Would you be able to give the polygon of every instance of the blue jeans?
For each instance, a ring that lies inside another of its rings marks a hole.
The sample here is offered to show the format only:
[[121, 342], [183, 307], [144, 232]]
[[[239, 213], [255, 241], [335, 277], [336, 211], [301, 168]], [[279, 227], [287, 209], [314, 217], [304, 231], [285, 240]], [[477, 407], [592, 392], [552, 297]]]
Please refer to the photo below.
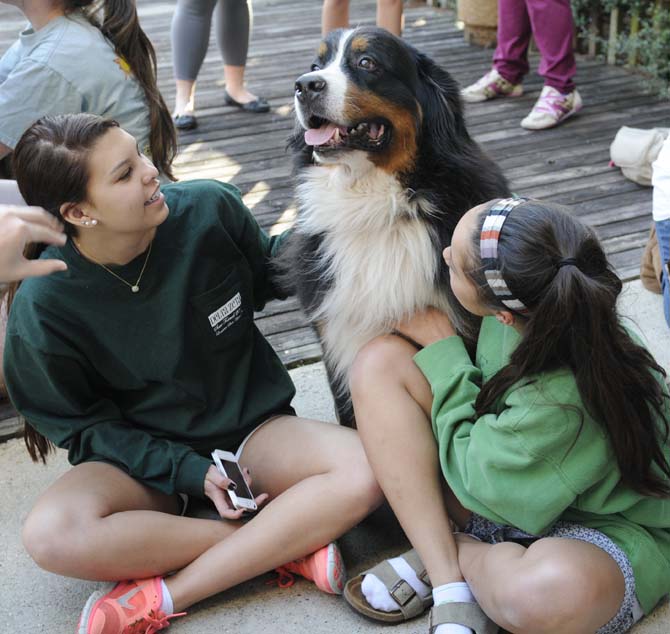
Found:
[[657, 238], [663, 267], [661, 284], [663, 293], [665, 318], [668, 325], [670, 328], [670, 278], [668, 269], [670, 258], [670, 219], [655, 222]]

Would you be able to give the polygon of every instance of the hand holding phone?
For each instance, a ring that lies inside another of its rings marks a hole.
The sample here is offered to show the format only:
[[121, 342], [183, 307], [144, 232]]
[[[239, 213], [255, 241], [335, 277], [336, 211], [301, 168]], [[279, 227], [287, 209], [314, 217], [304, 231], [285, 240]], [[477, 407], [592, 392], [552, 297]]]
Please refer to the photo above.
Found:
[[251, 479], [246, 469], [242, 470], [234, 454], [220, 450], [215, 450], [212, 454], [215, 463], [206, 474], [204, 489], [206, 496], [212, 500], [223, 519], [239, 519], [243, 513], [255, 512], [261, 504], [267, 500], [268, 494], [262, 494], [254, 498], [250, 488]]

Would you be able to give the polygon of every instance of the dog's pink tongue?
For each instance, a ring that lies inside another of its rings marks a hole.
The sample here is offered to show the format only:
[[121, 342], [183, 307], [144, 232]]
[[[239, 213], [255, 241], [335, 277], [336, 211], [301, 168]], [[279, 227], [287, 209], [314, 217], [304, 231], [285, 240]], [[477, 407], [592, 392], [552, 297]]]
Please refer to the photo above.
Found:
[[306, 144], [312, 146], [317, 146], [325, 144], [331, 139], [335, 132], [336, 128], [335, 124], [331, 123], [328, 123], [317, 129], [309, 129], [305, 131], [304, 138]]

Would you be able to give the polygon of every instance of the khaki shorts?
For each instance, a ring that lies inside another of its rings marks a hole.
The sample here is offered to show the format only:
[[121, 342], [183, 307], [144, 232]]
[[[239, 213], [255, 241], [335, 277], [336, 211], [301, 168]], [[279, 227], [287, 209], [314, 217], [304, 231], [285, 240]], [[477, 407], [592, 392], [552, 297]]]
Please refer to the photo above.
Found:
[[[242, 454], [247, 443], [254, 434], [262, 427], [276, 419], [285, 416], [292, 416], [295, 414], [287, 413], [282, 413], [280, 414], [276, 414], [271, 416], [262, 422], [251, 431], [247, 435], [240, 443], [235, 453], [235, 456], [238, 462]], [[179, 514], [180, 516], [184, 516], [188, 510], [189, 502], [189, 496], [184, 493], [178, 493], [182, 503], [182, 507]]]

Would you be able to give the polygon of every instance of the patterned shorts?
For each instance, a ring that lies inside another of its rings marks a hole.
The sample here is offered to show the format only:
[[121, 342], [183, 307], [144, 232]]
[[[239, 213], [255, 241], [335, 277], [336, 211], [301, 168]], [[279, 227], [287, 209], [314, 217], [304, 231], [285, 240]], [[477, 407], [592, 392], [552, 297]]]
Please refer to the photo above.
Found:
[[536, 540], [542, 537], [567, 538], [576, 539], [593, 544], [608, 553], [615, 561], [621, 570], [625, 581], [625, 592], [621, 606], [617, 614], [607, 623], [597, 630], [597, 634], [625, 634], [644, 614], [635, 594], [635, 577], [628, 557], [613, 541], [601, 532], [572, 523], [559, 521], [546, 533], [541, 536], [531, 535], [514, 527], [498, 524], [483, 517], [473, 513], [464, 532], [472, 535], [484, 542], [494, 544], [514, 540]]

